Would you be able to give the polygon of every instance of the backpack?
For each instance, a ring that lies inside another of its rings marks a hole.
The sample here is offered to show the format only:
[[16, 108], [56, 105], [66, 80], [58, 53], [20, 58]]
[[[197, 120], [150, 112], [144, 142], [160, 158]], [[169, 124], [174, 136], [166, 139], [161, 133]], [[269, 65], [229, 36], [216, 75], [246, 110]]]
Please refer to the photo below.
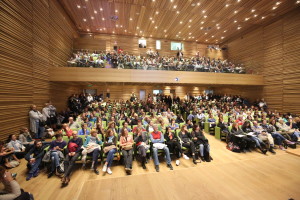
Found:
[[239, 147], [240, 146], [235, 145], [233, 142], [229, 142], [226, 147], [227, 149], [233, 152], [240, 153], [241, 151]]

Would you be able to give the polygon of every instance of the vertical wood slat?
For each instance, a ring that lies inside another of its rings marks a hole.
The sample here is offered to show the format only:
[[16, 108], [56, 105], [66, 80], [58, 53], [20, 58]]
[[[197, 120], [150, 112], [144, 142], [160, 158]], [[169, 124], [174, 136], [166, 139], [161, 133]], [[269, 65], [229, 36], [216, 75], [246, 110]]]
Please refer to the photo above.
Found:
[[60, 65], [64, 65], [67, 58], [71, 55], [73, 40], [73, 36], [77, 34], [73, 25], [67, 20], [67, 16], [56, 1], [42, 0], [38, 1], [28, 0], [16, 1], [18, 0], [2, 0], [0, 3], [1, 12], [0, 13], [1, 43], [0, 48], [1, 54], [0, 61], [1, 65], [0, 76], [0, 140], [6, 139], [8, 134], [17, 133], [22, 126], [28, 126], [28, 113], [30, 105], [36, 104], [40, 110], [43, 104], [50, 99], [49, 92], [50, 88], [49, 81], [49, 68], [54, 63]]

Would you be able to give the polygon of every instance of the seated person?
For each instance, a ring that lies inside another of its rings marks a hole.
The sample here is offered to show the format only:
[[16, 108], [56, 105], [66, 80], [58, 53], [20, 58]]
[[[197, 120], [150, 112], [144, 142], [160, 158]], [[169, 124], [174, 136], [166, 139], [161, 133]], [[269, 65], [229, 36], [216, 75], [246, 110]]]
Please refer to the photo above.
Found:
[[128, 122], [124, 121], [122, 125], [124, 126], [120, 129], [119, 130], [119, 136], [121, 134], [122, 128], [125, 128], [129, 131], [127, 132], [131, 132], [131, 128], [129, 128]]
[[73, 169], [75, 162], [81, 154], [82, 149], [81, 148], [83, 144], [82, 138], [78, 137], [77, 131], [73, 131], [73, 138], [69, 140], [68, 145], [66, 151], [66, 155], [64, 163], [64, 176], [62, 179], [62, 183], [66, 185], [70, 182], [70, 175]]
[[254, 145], [254, 141], [247, 137], [247, 136], [244, 132], [239, 126], [238, 123], [234, 122], [232, 125], [231, 133], [229, 141], [233, 143], [233, 144], [238, 146], [240, 150], [240, 151], [245, 152], [251, 152], [250, 148]]
[[175, 123], [175, 119], [172, 119], [171, 121], [171, 125], [170, 123], [169, 126], [171, 129], [172, 130], [174, 130], [179, 129], [179, 125]]
[[62, 134], [56, 134], [55, 136], [56, 140], [55, 140], [50, 143], [50, 149], [49, 147], [51, 162], [51, 167], [50, 171], [48, 175], [48, 178], [52, 177], [55, 171], [60, 174], [61, 174], [65, 171], [63, 171], [60, 166], [60, 161], [64, 158], [63, 153], [64, 147], [66, 146], [66, 142], [63, 139], [63, 138]]
[[148, 137], [146, 132], [141, 128], [137, 128], [135, 132], [134, 133], [134, 141], [136, 144], [136, 146], [140, 156], [143, 169], [146, 169], [146, 153], [147, 151], [150, 147], [148, 143], [149, 143]]
[[[198, 163], [196, 162], [195, 153], [195, 146], [193, 141], [192, 140], [191, 134], [189, 133], [186, 125], [183, 125], [181, 128], [181, 129], [179, 133], [179, 137], [182, 143], [181, 142], [182, 147], [188, 148], [192, 155], [193, 161], [194, 164]], [[184, 154], [183, 156], [185, 159], [189, 159], [189, 157], [188, 157]]]
[[158, 173], [159, 171], [159, 166], [158, 153], [158, 149], [163, 149], [165, 153], [166, 156], [167, 166], [168, 167], [172, 170], [173, 170], [173, 168], [171, 164], [171, 160], [169, 150], [167, 146], [167, 145], [164, 144], [164, 138], [163, 134], [159, 131], [158, 132], [158, 127], [155, 125], [153, 126], [154, 130], [150, 135], [150, 139], [153, 144], [152, 151], [153, 149], [153, 157], [155, 165], [155, 168]]
[[[188, 158], [187, 156], [183, 154], [180, 142], [178, 137], [174, 133], [171, 128], [172, 127], [166, 127], [166, 129], [164, 137], [166, 139], [166, 143], [171, 153], [172, 152], [178, 159], [182, 156], [184, 156], [184, 158]], [[179, 165], [179, 160], [176, 160], [176, 165]]]
[[4, 165], [7, 168], [13, 168], [19, 165], [20, 164], [20, 160], [18, 159], [14, 153], [14, 152], [13, 148], [7, 148], [3, 142], [0, 142], [0, 165]]
[[114, 154], [117, 153], [117, 146], [116, 148], [117, 142], [117, 138], [112, 129], [108, 129], [106, 135], [104, 145], [104, 149], [103, 150], [106, 155], [107, 153], [107, 158], [105, 163], [104, 164], [102, 171], [105, 172], [106, 172], [111, 175], [112, 173], [111, 168], [110, 168], [112, 164], [114, 158]]
[[87, 127], [87, 124], [85, 123], [81, 125], [82, 128], [78, 131], [78, 135], [86, 135], [84, 136], [90, 135], [90, 131]]
[[10, 134], [12, 135], [9, 135], [7, 142], [8, 142], [7, 147], [9, 148], [13, 148], [14, 150], [14, 152], [17, 158], [19, 158], [19, 159], [24, 157], [26, 153], [25, 152], [25, 148], [26, 150], [25, 146], [22, 145], [21, 141], [17, 140], [17, 138], [15, 134]]
[[[267, 150], [266, 148], [266, 144], [261, 140], [257, 137], [257, 135], [253, 130], [251, 127], [250, 123], [249, 121], [245, 121], [243, 125], [242, 126], [242, 131], [246, 134], [248, 138], [252, 140], [254, 142], [255, 142], [257, 148], [259, 148], [262, 153], [265, 154], [266, 154]], [[249, 133], [254, 133], [249, 135], [248, 135]], [[255, 131], [255, 128], [254, 129]]]
[[133, 128], [132, 132], [136, 134], [137, 132], [138, 127], [139, 128], [143, 130], [141, 131], [146, 131], [146, 130], [143, 126], [141, 121], [139, 120], [136, 127]]
[[21, 128], [19, 136], [19, 140], [22, 144], [22, 145], [26, 147], [26, 149], [30, 149], [31, 145], [32, 147], [34, 142], [32, 138], [32, 137], [29, 132], [28, 129], [29, 128], [24, 127], [22, 128]]
[[262, 141], [268, 141], [269, 145], [270, 145], [269, 150], [269, 151], [274, 154], [277, 153], [273, 150], [274, 146], [274, 141], [273, 137], [262, 128], [262, 126], [259, 126], [257, 122], [258, 121], [253, 121], [253, 123], [252, 130], [257, 134], [259, 139]]
[[0, 199], [3, 200], [17, 200], [30, 199], [34, 199], [32, 194], [31, 194], [27, 192], [22, 192], [20, 186], [16, 180], [14, 178], [13, 174], [11, 173], [7, 170], [4, 167], [0, 166], [0, 180], [4, 186], [4, 190], [0, 192]]
[[175, 121], [177, 124], [184, 123], [185, 122], [181, 114], [178, 114]]
[[217, 125], [220, 129], [221, 133], [227, 134], [226, 135], [226, 139], [228, 135], [229, 135], [228, 124], [229, 123], [224, 122], [224, 120], [222, 116], [221, 118], [220, 116], [219, 121]]
[[187, 122], [186, 127], [188, 131], [190, 129], [193, 128], [193, 122], [191, 120], [187, 120]]
[[150, 121], [146, 128], [146, 130], [148, 133], [152, 133], [154, 130], [154, 125], [153, 121]]
[[[210, 146], [207, 139], [205, 137], [203, 133], [200, 129], [199, 125], [194, 125], [193, 129], [190, 135], [191, 135], [191, 139], [193, 142], [195, 146], [200, 146], [200, 157], [202, 161], [210, 162], [212, 159], [210, 155]], [[206, 155], [205, 157], [205, 152], [208, 153]]]
[[45, 146], [43, 146], [42, 142], [37, 140], [35, 142], [34, 140], [34, 145], [29, 151], [26, 155], [25, 158], [28, 162], [27, 165], [27, 167], [29, 170], [28, 174], [26, 178], [26, 181], [28, 181], [33, 177], [37, 177], [39, 174], [39, 168], [43, 158], [44, 154], [44, 150]]
[[70, 129], [79, 129], [80, 127], [80, 125], [76, 122], [75, 122], [73, 117], [69, 117], [69, 120], [68, 125]]
[[216, 125], [216, 120], [213, 116], [212, 114], [209, 114], [208, 120], [207, 121], [209, 122], [209, 126], [210, 128], [214, 128]]
[[122, 151], [122, 153], [124, 160], [125, 170], [128, 175], [130, 175], [132, 171], [132, 163], [133, 155], [132, 157], [133, 151], [133, 140], [132, 136], [128, 134], [128, 129], [124, 127], [123, 127], [121, 132], [120, 143], [120, 147]]
[[69, 139], [72, 135], [73, 131], [66, 122], [65, 125], [64, 123], [62, 127], [63, 135], [69, 136], [68, 137]]
[[87, 137], [84, 143], [84, 149], [82, 152], [82, 156], [83, 168], [85, 167], [86, 159], [87, 154], [92, 154], [92, 160], [91, 171], [92, 169], [95, 173], [95, 174], [99, 175], [99, 172], [97, 168], [98, 162], [98, 158], [100, 154], [100, 149], [101, 149], [100, 145], [102, 145], [102, 141], [100, 139], [97, 134], [97, 131], [93, 130], [91, 131], [91, 135], [87, 136]]

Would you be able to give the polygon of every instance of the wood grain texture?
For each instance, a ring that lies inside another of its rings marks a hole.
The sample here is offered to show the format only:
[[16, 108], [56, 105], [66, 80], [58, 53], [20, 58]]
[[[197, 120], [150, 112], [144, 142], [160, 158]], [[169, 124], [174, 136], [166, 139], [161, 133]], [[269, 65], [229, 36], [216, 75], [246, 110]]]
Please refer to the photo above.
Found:
[[[150, 160], [145, 171], [138, 162], [133, 160], [133, 170], [131, 176], [126, 176], [124, 166], [115, 161], [113, 162], [112, 171], [112, 175], [105, 174], [101, 171], [102, 165], [97, 167], [100, 171], [100, 175], [98, 176], [88, 169], [82, 171], [80, 163], [76, 164], [73, 172], [71, 176], [71, 181], [67, 187], [61, 188], [61, 182], [59, 178], [54, 176], [48, 180], [46, 171], [41, 171], [39, 176], [29, 181], [25, 180], [27, 170], [25, 161], [18, 167], [11, 170], [14, 173], [18, 173], [17, 180], [23, 189], [34, 194], [35, 199], [48, 200], [64, 199], [81, 200], [107, 199], [147, 199], [193, 199], [197, 200], [200, 198], [211, 200], [228, 199], [244, 199], [248, 200], [267, 199], [277, 200], [293, 198], [298, 199], [300, 194], [299, 192], [300, 176], [298, 172], [300, 163], [299, 157], [285, 153], [287, 152], [277, 150], [276, 156], [269, 153], [266, 155], [254, 151], [250, 153], [234, 153], [226, 149], [225, 143], [217, 140], [213, 136], [205, 134], [211, 145], [211, 154], [214, 160], [210, 163], [204, 162], [194, 165], [191, 159], [187, 160], [180, 158], [181, 165], [175, 167], [175, 158], [171, 161], [175, 170], [171, 171], [166, 166], [165, 159], [161, 158], [159, 173], [155, 172], [153, 160]], [[88, 168], [91, 163], [87, 163]], [[245, 181], [245, 185], [240, 183]]]
[[[63, 67], [55, 67], [50, 69], [50, 81], [64, 81], [105, 82], [131, 82], [156, 83], [161, 83], [184, 84], [203, 84], [210, 85], [208, 84], [225, 85], [264, 85], [264, 81], [262, 75], [244, 74], [218, 73], [200, 72], [173, 71], [151, 70], [144, 70], [122, 69], [122, 70], [107, 68], [101, 69], [97, 68]], [[179, 82], [175, 80], [176, 77], [179, 78]]]
[[[276, 5], [277, 1], [257, 0], [244, 0], [240, 1], [234, 0], [227, 1], [213, 0], [155, 0], [157, 1], [149, 0], [90, 0], [86, 1], [80, 0], [59, 0], [62, 4], [75, 23], [78, 30], [82, 33], [104, 33], [109, 34], [139, 36], [170, 39], [175, 40], [196, 41], [210, 44], [221, 43], [227, 39], [240, 34], [243, 30], [264, 24], [283, 14], [284, 14], [299, 6], [294, 0], [286, 1], [280, 1], [280, 5]], [[111, 20], [111, 16], [118, 16], [118, 20]], [[238, 30], [238, 25], [243, 28]], [[272, 9], [275, 5], [277, 9]], [[237, 23], [233, 23], [236, 19]]]
[[5, 0], [0, 2], [1, 12], [0, 22], [1, 28], [1, 61], [1, 68], [0, 85], [1, 89], [0, 96], [0, 140], [6, 138], [8, 134], [17, 133], [22, 126], [28, 126], [28, 113], [30, 105], [37, 104], [39, 110], [43, 104], [50, 99], [49, 70], [50, 66], [64, 65], [66, 60], [70, 57], [72, 51], [73, 41], [73, 35], [77, 34], [75, 28], [71, 23], [68, 17], [56, 0], [52, 1], [45, 0], [37, 1], [28, 0], [20, 1], [15, 0], [9, 1]]
[[247, 67], [253, 67], [254, 71], [264, 76], [265, 84], [263, 95], [268, 103], [270, 108], [283, 112], [290, 112], [298, 114], [300, 113], [300, 109], [297, 102], [300, 100], [300, 75], [299, 71], [300, 61], [300, 38], [299, 34], [300, 28], [300, 9], [298, 8], [270, 24], [262, 27], [242, 36], [242, 38], [225, 43], [228, 47], [228, 59], [231, 60], [245, 63]]

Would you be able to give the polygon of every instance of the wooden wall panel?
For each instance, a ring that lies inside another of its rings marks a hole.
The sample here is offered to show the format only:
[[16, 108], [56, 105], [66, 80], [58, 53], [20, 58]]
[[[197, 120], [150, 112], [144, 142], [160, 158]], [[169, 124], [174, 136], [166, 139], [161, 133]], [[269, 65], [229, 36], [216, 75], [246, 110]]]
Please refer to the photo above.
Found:
[[243, 39], [237, 39], [226, 43], [228, 47], [228, 60], [246, 61], [247, 67], [249, 68], [253, 67], [254, 71], [263, 74], [265, 81], [265, 86], [263, 92], [263, 96], [267, 101], [271, 109], [275, 109], [284, 112], [300, 113], [300, 107], [297, 105], [300, 98], [300, 34], [300, 8], [297, 8], [293, 11], [286, 14], [276, 21], [263, 27], [260, 27], [250, 33], [243, 35]]
[[[49, 72], [49, 67], [53, 65], [64, 65], [66, 60], [71, 55], [73, 42], [72, 37], [77, 34], [67, 15], [63, 11], [57, 1], [41, 0], [42, 1], [24, 0], [20, 1], [14, 0], [4, 0], [0, 2], [1, 13], [0, 11], [1, 42], [0, 46], [1, 54], [0, 61], [1, 65], [0, 76], [0, 140], [6, 138], [8, 134], [15, 133], [23, 126], [28, 126], [28, 113], [30, 105], [36, 104], [40, 110], [43, 104], [50, 99]], [[57, 31], [59, 26], [61, 31]]]
[[80, 49], [103, 50], [107, 50], [109, 51], [114, 49], [114, 45], [119, 47], [130, 54], [139, 55], [146, 55], [146, 52], [150, 49], [156, 52], [156, 40], [161, 40], [161, 50], [158, 50], [161, 56], [176, 56], [177, 51], [171, 51], [171, 42], [182, 42], [184, 45], [184, 49], [183, 51], [184, 57], [190, 57], [195, 56], [198, 50], [201, 56], [208, 56], [214, 58], [226, 59], [224, 52], [225, 51], [208, 50], [207, 45], [194, 42], [178, 41], [172, 40], [152, 38], [145, 38], [147, 43], [147, 48], [138, 48], [138, 40], [142, 38], [134, 36], [116, 35], [99, 34], [95, 35], [84, 35], [80, 38], [76, 38], [74, 41], [74, 49]]

